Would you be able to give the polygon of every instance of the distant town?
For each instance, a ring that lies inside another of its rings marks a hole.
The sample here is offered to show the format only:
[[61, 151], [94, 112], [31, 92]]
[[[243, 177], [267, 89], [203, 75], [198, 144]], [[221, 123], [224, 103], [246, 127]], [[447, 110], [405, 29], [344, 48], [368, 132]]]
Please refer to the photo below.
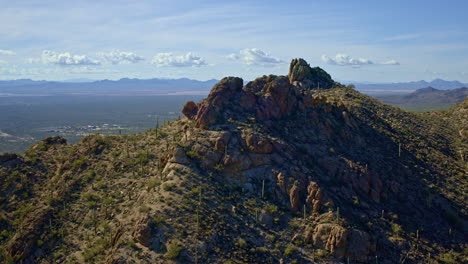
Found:
[[76, 126], [78, 127], [72, 126], [66, 126], [54, 127], [42, 128], [37, 131], [43, 132], [56, 133], [72, 134], [79, 135], [86, 135], [90, 134], [89, 132], [103, 131], [116, 130], [129, 129], [126, 126], [117, 124], [104, 124], [100, 125], [92, 125]]

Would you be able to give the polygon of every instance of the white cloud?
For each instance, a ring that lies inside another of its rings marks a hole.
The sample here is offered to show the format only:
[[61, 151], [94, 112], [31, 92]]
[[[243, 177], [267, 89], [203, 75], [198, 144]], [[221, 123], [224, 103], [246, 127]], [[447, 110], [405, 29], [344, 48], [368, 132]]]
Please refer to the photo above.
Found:
[[0, 64], [8, 64], [7, 61], [3, 60], [0, 60]]
[[226, 56], [225, 57], [230, 60], [236, 60], [240, 59], [240, 58], [239, 54], [238, 54], [232, 53], [234, 54], [230, 54]]
[[151, 62], [151, 63], [156, 65], [159, 67], [197, 67], [207, 65], [205, 61], [202, 57], [195, 55], [190, 52], [188, 54], [176, 56], [171, 53], [159, 53], [154, 56]]
[[351, 56], [344, 54], [336, 54], [334, 58], [329, 57], [326, 55], [322, 55], [321, 58], [324, 62], [331, 65], [350, 66], [356, 66], [358, 67], [364, 65], [369, 65], [374, 64], [371, 60], [362, 58], [352, 58]]
[[387, 65], [400, 65], [400, 63], [398, 61], [394, 60], [390, 60], [383, 62], [380, 64]]
[[85, 55], [73, 55], [68, 52], [60, 53], [52, 51], [45, 50], [42, 54], [42, 63], [47, 64], [54, 64], [63, 66], [74, 65], [98, 65], [102, 64], [99, 61], [92, 59]]
[[16, 55], [16, 52], [9, 50], [4, 50], [0, 49], [0, 55]]
[[321, 57], [322, 61], [328, 64], [333, 65], [346, 66], [359, 67], [367, 65], [400, 65], [399, 61], [394, 60], [390, 60], [382, 62], [375, 62], [371, 60], [363, 58], [354, 58], [346, 54], [340, 54], [340, 53], [335, 55], [335, 57], [330, 57], [326, 55], [322, 55]]
[[245, 48], [247, 49], [243, 49], [238, 53], [240, 54], [231, 54], [225, 57], [231, 60], [239, 60], [248, 65], [252, 65], [271, 66], [279, 64], [284, 63], [284, 61], [274, 57], [267, 53], [259, 49], [255, 48]]
[[97, 53], [97, 56], [101, 58], [104, 61], [108, 63], [115, 64], [126, 64], [137, 63], [144, 60], [144, 58], [135, 54], [135, 53], [131, 52], [115, 51], [111, 51], [113, 52], [103, 53]]

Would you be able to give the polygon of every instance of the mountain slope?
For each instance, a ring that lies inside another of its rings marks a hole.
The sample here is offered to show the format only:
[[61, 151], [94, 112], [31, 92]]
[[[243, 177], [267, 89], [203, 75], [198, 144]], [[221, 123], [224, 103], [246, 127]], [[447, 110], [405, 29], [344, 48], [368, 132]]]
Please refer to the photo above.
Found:
[[67, 145], [62, 138], [48, 138], [32, 147], [25, 156], [3, 155], [0, 159], [2, 207], [1, 229], [2, 255], [6, 261], [80, 263], [84, 262], [103, 263], [308, 263], [312, 262], [333, 263], [453, 263], [466, 261], [464, 230], [466, 226], [466, 154], [459, 155], [466, 145], [466, 134], [459, 133], [460, 121], [465, 121], [459, 107], [449, 113], [413, 114], [382, 103], [333, 81], [330, 75], [318, 67], [312, 68], [302, 59], [292, 61], [288, 76], [263, 76], [243, 86], [241, 78], [227, 77], [215, 85], [207, 98], [199, 103], [187, 102], [182, 111], [186, 117], [145, 133], [126, 136], [91, 136], [74, 145]]

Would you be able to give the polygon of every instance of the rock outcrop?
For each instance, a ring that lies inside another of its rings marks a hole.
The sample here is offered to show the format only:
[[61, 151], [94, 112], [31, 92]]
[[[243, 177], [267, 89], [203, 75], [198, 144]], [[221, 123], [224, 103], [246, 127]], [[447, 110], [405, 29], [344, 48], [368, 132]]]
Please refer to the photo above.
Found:
[[314, 213], [318, 213], [321, 208], [322, 204], [323, 194], [319, 186], [316, 182], [311, 181], [308, 186], [307, 189], [308, 194], [306, 202], [308, 203]]
[[291, 63], [290, 70], [288, 76], [277, 76], [273, 75], [260, 77], [255, 80], [250, 82], [243, 86], [243, 80], [235, 77], [229, 77], [223, 78], [220, 82], [215, 85], [206, 99], [197, 105], [191, 101], [186, 103], [183, 108], [182, 112], [187, 118], [195, 120], [197, 128], [206, 128], [217, 123], [222, 123], [232, 119], [237, 120], [249, 117], [261, 121], [265, 121], [287, 117], [293, 113], [299, 108], [310, 107], [323, 102], [323, 97], [313, 97], [309, 94], [311, 90], [320, 89], [329, 89], [336, 86], [341, 86], [333, 81], [328, 73], [318, 67], [312, 68], [302, 59], [294, 59]]
[[334, 82], [329, 74], [319, 67], [311, 68], [308, 63], [304, 60], [299, 58], [300, 59], [293, 59], [291, 63], [288, 76], [291, 83], [292, 84], [302, 89], [310, 89], [314, 88], [329, 89], [335, 86], [335, 82]]
[[350, 260], [364, 262], [368, 261], [368, 258], [375, 253], [375, 245], [368, 233], [355, 229], [349, 230], [339, 224], [333, 223], [320, 223], [313, 229], [309, 229], [305, 234], [305, 242], [311, 244], [316, 248], [327, 249], [333, 256], [341, 258], [347, 258]]

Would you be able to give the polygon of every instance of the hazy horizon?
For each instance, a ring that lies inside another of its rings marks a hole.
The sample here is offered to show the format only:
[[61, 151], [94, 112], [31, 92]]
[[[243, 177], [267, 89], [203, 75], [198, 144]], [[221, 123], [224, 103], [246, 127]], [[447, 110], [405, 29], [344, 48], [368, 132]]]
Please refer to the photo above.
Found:
[[[8, 79], [0, 79], [0, 81], [13, 81], [28, 80], [40, 82], [41, 81], [52, 82], [75, 83], [86, 83], [102, 81], [119, 81], [123, 79], [140, 80], [152, 80], [156, 79], [161, 80], [174, 80], [187, 79], [193, 81], [203, 82], [214, 81], [218, 81], [221, 79], [194, 79], [186, 77], [173, 78], [155, 77], [142, 78], [124, 77], [119, 78], [99, 79], [77, 78], [73, 79], [53, 80], [28, 78]], [[455, 80], [450, 80], [439, 78], [435, 78], [427, 80], [422, 79], [420, 80], [412, 80], [404, 82], [403, 81], [387, 82], [378, 82], [362, 81], [344, 80], [340, 80], [336, 79], [335, 81], [341, 82], [345, 84], [350, 84], [354, 82], [362, 84], [385, 84], [404, 83], [421, 82], [425, 82], [430, 83], [434, 81], [440, 80], [448, 82], [459, 82], [463, 84], [468, 84], [461, 81], [454, 79]], [[243, 80], [246, 81], [252, 81], [250, 80]]]

